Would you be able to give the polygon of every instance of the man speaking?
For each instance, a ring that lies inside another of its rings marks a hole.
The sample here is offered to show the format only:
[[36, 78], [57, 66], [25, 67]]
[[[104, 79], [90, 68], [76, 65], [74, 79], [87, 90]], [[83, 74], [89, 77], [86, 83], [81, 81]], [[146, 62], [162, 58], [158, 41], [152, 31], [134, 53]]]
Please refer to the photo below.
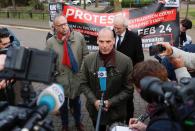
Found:
[[[93, 123], [94, 127], [96, 127], [96, 123], [98, 111], [100, 106], [100, 102], [102, 94], [102, 91], [104, 91], [104, 95], [103, 101], [104, 99], [103, 111], [101, 115], [99, 131], [105, 131], [107, 125], [110, 125], [115, 122], [124, 122], [126, 115], [126, 101], [133, 93], [133, 88], [129, 81], [130, 77], [133, 67], [132, 62], [130, 58], [119, 52], [114, 49], [115, 39], [112, 30], [104, 28], [99, 31], [97, 39], [97, 43], [99, 47], [99, 52], [92, 53], [85, 58], [83, 63], [81, 67], [81, 89], [87, 98], [86, 106]], [[106, 78], [106, 90], [101, 84], [105, 85], [105, 78], [101, 78], [105, 76]], [[100, 67], [105, 67], [105, 70], [102, 71]], [[100, 70], [102, 72], [102, 76], [100, 73]]]

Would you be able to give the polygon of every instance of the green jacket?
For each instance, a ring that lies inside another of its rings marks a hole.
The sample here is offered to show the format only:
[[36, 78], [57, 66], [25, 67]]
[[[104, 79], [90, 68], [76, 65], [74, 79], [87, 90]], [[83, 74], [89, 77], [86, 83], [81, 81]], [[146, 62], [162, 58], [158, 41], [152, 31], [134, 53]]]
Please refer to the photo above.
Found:
[[[51, 49], [55, 51], [58, 55], [57, 64], [57, 69], [58, 73], [56, 78], [56, 82], [64, 86], [65, 96], [68, 97], [72, 99], [79, 95], [78, 88], [79, 90], [80, 84], [79, 77], [78, 73], [73, 73], [72, 70], [68, 67], [62, 64], [63, 52], [63, 46], [62, 41], [58, 41], [53, 35], [47, 42], [46, 49]], [[82, 34], [78, 32], [74, 31], [72, 31], [69, 40], [70, 46], [72, 50], [79, 67], [80, 70], [81, 64], [84, 58], [89, 52], [87, 48], [85, 40]]]
[[[133, 68], [132, 62], [129, 57], [128, 57], [121, 53], [117, 51], [115, 51], [115, 56], [114, 58], [115, 64], [111, 64], [110, 60], [106, 65], [107, 75], [107, 87], [104, 100], [108, 100], [111, 102], [111, 106], [108, 111], [109, 112], [103, 112], [102, 115], [101, 124], [105, 125], [110, 124], [114, 122], [121, 121], [125, 120], [126, 112], [126, 101], [129, 97], [133, 95], [133, 87], [131, 83], [130, 82], [131, 73]], [[97, 74], [98, 68], [102, 66], [104, 62], [100, 59], [98, 51], [89, 55], [85, 58], [81, 68], [80, 78], [81, 80], [81, 90], [85, 95], [87, 98], [86, 106], [91, 117], [93, 121], [96, 121], [97, 117], [97, 111], [94, 105], [94, 102], [99, 99], [100, 101], [101, 95], [101, 90], [100, 92], [99, 82]]]

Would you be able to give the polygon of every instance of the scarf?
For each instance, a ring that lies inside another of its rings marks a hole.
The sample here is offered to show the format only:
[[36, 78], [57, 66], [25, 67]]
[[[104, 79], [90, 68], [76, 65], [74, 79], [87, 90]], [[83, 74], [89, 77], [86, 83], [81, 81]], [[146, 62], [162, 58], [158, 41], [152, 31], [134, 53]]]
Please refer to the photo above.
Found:
[[[72, 49], [71, 49], [69, 41], [65, 38], [63, 42], [63, 53], [62, 64], [68, 67], [72, 70], [73, 73], [78, 73], [78, 65], [74, 56]], [[58, 39], [61, 40], [62, 40], [63, 35], [60, 33], [58, 33], [57, 36]]]

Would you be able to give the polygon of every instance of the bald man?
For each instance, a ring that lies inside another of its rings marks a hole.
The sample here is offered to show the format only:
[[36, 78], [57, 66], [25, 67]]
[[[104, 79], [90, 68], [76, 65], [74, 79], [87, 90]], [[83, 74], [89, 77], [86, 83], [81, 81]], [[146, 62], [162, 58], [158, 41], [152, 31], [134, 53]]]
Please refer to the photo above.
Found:
[[101, 117], [99, 131], [106, 131], [106, 126], [114, 123], [115, 122], [124, 122], [126, 115], [126, 100], [133, 95], [133, 88], [129, 80], [133, 67], [133, 65], [130, 58], [119, 52], [114, 49], [115, 39], [112, 30], [104, 28], [99, 31], [97, 39], [97, 43], [99, 47], [99, 51], [92, 53], [85, 58], [81, 68], [81, 77], [80, 75], [81, 83], [81, 90], [85, 95], [87, 99], [86, 106], [91, 118], [93, 122], [94, 127], [96, 127], [96, 121], [100, 103], [101, 95], [100, 87], [98, 78], [97, 74], [98, 74], [99, 67], [105, 67], [107, 72], [107, 85], [105, 94], [104, 99], [104, 103], [105, 105]]
[[82, 34], [78, 32], [71, 30], [68, 25], [66, 17], [62, 16], [57, 16], [59, 17], [56, 17], [53, 24], [55, 31], [54, 35], [49, 39], [47, 41], [47, 46], [46, 48], [54, 51], [58, 54], [57, 67], [58, 73], [56, 78], [56, 82], [60, 84], [64, 87], [65, 95], [65, 101], [61, 108], [60, 107], [60, 112], [62, 123], [62, 129], [63, 131], [67, 131], [68, 129], [68, 98], [69, 100], [69, 105], [72, 110], [73, 108], [73, 115], [75, 119], [76, 126], [78, 131], [84, 131], [84, 127], [80, 120], [81, 114], [81, 107], [79, 90], [80, 84], [78, 74], [83, 58], [90, 52], [88, 52], [85, 40]]

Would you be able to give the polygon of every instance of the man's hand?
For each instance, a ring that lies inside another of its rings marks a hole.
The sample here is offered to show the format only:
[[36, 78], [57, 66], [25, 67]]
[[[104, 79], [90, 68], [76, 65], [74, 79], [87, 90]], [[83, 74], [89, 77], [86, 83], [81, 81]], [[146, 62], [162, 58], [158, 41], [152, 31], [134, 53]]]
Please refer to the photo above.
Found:
[[4, 69], [5, 62], [6, 58], [6, 55], [2, 54], [0, 56], [0, 71]]
[[94, 104], [97, 110], [99, 110], [99, 108], [100, 104], [105, 104], [104, 105], [103, 107], [102, 105], [102, 109], [105, 111], [108, 111], [111, 105], [111, 103], [107, 100], [104, 101], [104, 103], [101, 103], [101, 101], [100, 100], [96, 100]]
[[180, 67], [185, 67], [183, 58], [180, 56], [178, 57], [169, 57], [170, 63], [172, 64], [175, 69], [182, 68]]
[[94, 103], [94, 107], [95, 106], [97, 110], [99, 110], [100, 102], [100, 100], [96, 100]]
[[106, 100], [104, 102], [105, 107], [104, 108], [105, 111], [108, 111], [111, 105], [110, 101]]
[[137, 131], [146, 131], [147, 125], [146, 125], [143, 123], [137, 120], [139, 119], [135, 118], [130, 118], [129, 123], [129, 128], [130, 128]]

